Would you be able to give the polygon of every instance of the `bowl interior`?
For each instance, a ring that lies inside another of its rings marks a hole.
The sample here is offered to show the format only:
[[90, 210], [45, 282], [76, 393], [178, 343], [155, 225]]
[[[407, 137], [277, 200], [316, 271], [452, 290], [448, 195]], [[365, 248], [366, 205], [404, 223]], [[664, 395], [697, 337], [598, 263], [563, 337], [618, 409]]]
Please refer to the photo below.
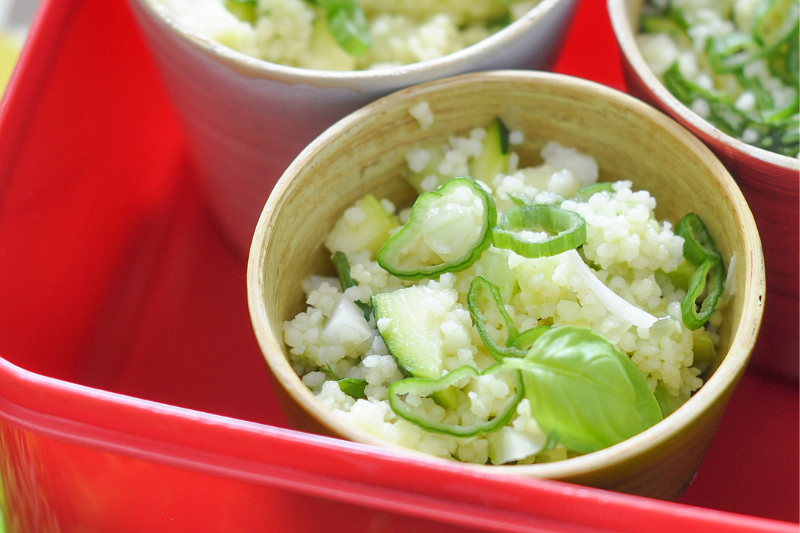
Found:
[[407, 86], [440, 77], [490, 68], [537, 68], [548, 67], [565, 36], [577, 0], [542, 0], [521, 17], [496, 32], [472, 45], [444, 56], [395, 67], [354, 71], [334, 71], [299, 68], [261, 60], [220, 44], [177, 21], [167, 8], [157, 0], [131, 0], [152, 20], [157, 21], [191, 46], [245, 76], [275, 79], [290, 84], [307, 84], [314, 86], [334, 87], [360, 91], [378, 88], [390, 89]]
[[723, 132], [706, 120], [695, 113], [672, 95], [650, 69], [639, 51], [636, 41], [641, 11], [646, 0], [608, 0], [609, 15], [618, 44], [622, 53], [622, 58], [635, 73], [635, 75], [623, 68], [631, 93], [665, 110], [703, 139], [726, 163], [735, 174], [739, 165], [764, 167], [760, 171], [768, 173], [771, 181], [767, 181], [767, 187], [786, 187], [785, 183], [774, 184], [776, 180], [793, 184], [793, 189], [796, 190], [800, 163], [797, 158], [788, 157], [752, 146]]
[[[647, 189], [658, 199], [657, 216], [676, 222], [689, 211], [701, 214], [725, 259], [735, 253], [738, 265], [734, 273], [737, 290], [727, 309], [721, 336], [718, 386], [707, 383], [706, 401], [713, 402], [725, 394], [742, 371], [753, 344], [761, 315], [760, 300], [763, 290], [763, 263], [757, 231], [745, 202], [726, 170], [701, 143], [669, 119], [634, 99], [589, 82], [543, 73], [497, 72], [463, 76], [410, 88], [378, 101], [340, 121], [309, 146], [287, 170], [272, 195], [262, 215], [251, 250], [249, 278], [251, 312], [257, 336], [277, 383], [291, 394], [291, 401], [319, 420], [324, 431], [362, 442], [381, 443], [365, 432], [342, 426], [316, 401], [287, 363], [281, 325], [305, 309], [302, 281], [313, 274], [332, 273], [328, 251], [322, 246], [326, 234], [347, 207], [368, 192], [408, 206], [414, 194], [399, 176], [405, 164], [404, 152], [424, 142], [445, 139], [453, 132], [465, 133], [499, 115], [510, 129], [524, 132], [525, 144], [519, 150], [522, 164], [539, 163], [539, 148], [550, 139], [592, 155], [598, 160], [601, 181], [631, 179], [636, 189]], [[433, 125], [425, 132], [408, 112], [408, 108], [426, 100], [436, 116]], [[678, 427], [682, 413], [693, 417], [704, 408], [697, 402], [697, 412], [682, 410], [668, 418]], [[650, 430], [612, 448], [618, 448], [635, 439], [646, 439]], [[557, 463], [530, 467], [563, 468]]]

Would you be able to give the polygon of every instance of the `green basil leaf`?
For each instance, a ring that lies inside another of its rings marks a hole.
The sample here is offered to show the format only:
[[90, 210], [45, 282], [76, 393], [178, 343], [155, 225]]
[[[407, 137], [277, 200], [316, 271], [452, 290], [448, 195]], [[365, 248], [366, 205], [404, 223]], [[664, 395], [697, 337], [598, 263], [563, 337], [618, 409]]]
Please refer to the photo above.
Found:
[[342, 392], [356, 399], [366, 399], [365, 389], [367, 385], [367, 381], [365, 379], [349, 378], [338, 380], [339, 387]]
[[257, 2], [254, 0], [225, 0], [225, 7], [235, 16], [240, 20], [254, 24], [257, 17]]
[[608, 447], [642, 432], [662, 419], [660, 407], [641, 373], [633, 362], [602, 337], [588, 329], [569, 326], [563, 326], [547, 331], [536, 340], [524, 359], [507, 358], [502, 361], [502, 367], [521, 371], [527, 398], [531, 404], [532, 414], [543, 431], [551, 438], [580, 453], [588, 453]]
[[371, 46], [371, 40], [369, 24], [362, 9], [355, 0], [319, 0], [318, 4], [326, 13], [328, 29], [333, 37], [343, 50], [353, 57], [358, 57], [364, 54]]

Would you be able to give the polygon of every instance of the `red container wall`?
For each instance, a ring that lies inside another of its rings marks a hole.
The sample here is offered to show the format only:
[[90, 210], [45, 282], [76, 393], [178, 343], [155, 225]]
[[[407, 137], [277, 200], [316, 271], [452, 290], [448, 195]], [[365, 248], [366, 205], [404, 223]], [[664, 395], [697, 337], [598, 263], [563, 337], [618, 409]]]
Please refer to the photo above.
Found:
[[[286, 430], [250, 326], [245, 293], [245, 264], [216, 230], [203, 205], [185, 151], [183, 134], [124, 1], [120, 0], [46, 0], [0, 114], [0, 458], [0, 472], [9, 531], [324, 531], [639, 531], [646, 522], [649, 531], [797, 531], [796, 525], [763, 519], [798, 521], [798, 416], [796, 384], [780, 384], [755, 374], [746, 375], [734, 397], [707, 459], [681, 506], [552, 482], [511, 480], [496, 476], [479, 477], [460, 467], [407, 459], [364, 447]], [[623, 88], [617, 53], [602, 0], [583, 0], [556, 70]]]

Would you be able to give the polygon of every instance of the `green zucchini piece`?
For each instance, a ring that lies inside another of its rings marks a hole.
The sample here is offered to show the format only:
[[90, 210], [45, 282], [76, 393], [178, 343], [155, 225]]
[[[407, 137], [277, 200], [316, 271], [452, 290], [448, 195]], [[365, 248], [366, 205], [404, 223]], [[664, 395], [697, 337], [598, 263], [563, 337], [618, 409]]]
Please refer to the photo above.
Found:
[[716, 362], [716, 348], [715, 348], [709, 332], [704, 329], [698, 329], [693, 331], [693, 362], [692, 366], [703, 372], [712, 367]]
[[477, 263], [481, 268], [482, 276], [498, 287], [503, 301], [511, 301], [511, 299], [517, 291], [518, 285], [513, 269], [509, 266], [507, 255], [493, 248], [489, 248], [482, 255]]
[[[418, 378], [437, 379], [443, 376], [445, 355], [439, 317], [429, 310], [439, 306], [435, 290], [425, 286], [413, 286], [388, 293], [381, 293], [372, 296], [372, 303], [378, 328], [389, 350], [405, 374]], [[456, 404], [456, 390], [441, 390], [433, 398], [442, 406], [454, 408]]]
[[659, 382], [656, 387], [653, 394], [657, 401], [663, 417], [666, 417], [675, 412], [679, 407], [685, 403], [688, 398], [686, 398], [681, 395], [676, 396], [669, 393], [661, 382]]
[[487, 134], [483, 141], [481, 154], [473, 160], [470, 166], [470, 174], [473, 179], [482, 181], [487, 184], [491, 183], [494, 177], [499, 173], [505, 174], [508, 169], [509, 145], [509, 131], [505, 125], [499, 118], [495, 118], [487, 129]]
[[689, 286], [689, 281], [693, 272], [697, 267], [687, 261], [683, 261], [676, 269], [668, 273], [659, 270], [669, 281], [675, 288], [686, 290]]
[[438, 146], [424, 146], [430, 155], [427, 163], [423, 169], [417, 172], [411, 171], [404, 175], [406, 180], [415, 190], [419, 194], [431, 191], [427, 190], [422, 189], [422, 182], [429, 176], [435, 176], [438, 181], [436, 188], [442, 185], [448, 179], [443, 177], [439, 173], [438, 168], [444, 157], [444, 152], [442, 148]]
[[390, 231], [398, 226], [399, 222], [394, 214], [388, 213], [379, 200], [370, 193], [355, 202], [354, 207], [360, 208], [364, 214], [364, 219], [354, 225], [344, 216], [337, 221], [325, 241], [326, 247], [332, 252], [341, 251], [347, 254], [353, 254], [367, 249], [373, 258], [381, 247], [389, 237]]

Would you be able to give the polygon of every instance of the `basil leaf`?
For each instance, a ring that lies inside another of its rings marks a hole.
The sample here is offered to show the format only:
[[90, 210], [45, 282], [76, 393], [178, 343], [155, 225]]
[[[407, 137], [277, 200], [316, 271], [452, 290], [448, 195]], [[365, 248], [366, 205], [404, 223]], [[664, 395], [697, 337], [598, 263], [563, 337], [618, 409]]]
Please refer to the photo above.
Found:
[[240, 20], [254, 24], [257, 17], [257, 4], [256, 0], [225, 0], [225, 7], [235, 16]]
[[325, 11], [327, 20], [328, 29], [330, 33], [343, 50], [353, 57], [358, 57], [364, 54], [371, 46], [371, 40], [369, 24], [362, 9], [355, 0], [318, 0], [317, 4]]
[[563, 326], [547, 331], [536, 340], [524, 359], [507, 358], [502, 361], [502, 367], [521, 371], [527, 398], [531, 401], [531, 413], [543, 431], [552, 439], [580, 453], [588, 453], [616, 444], [645, 430], [663, 419], [659, 405], [641, 373], [633, 362], [602, 337], [588, 329], [569, 326]]
[[367, 385], [367, 381], [365, 379], [349, 378], [344, 378], [338, 381], [339, 388], [342, 392], [356, 399], [366, 399], [365, 389]]

